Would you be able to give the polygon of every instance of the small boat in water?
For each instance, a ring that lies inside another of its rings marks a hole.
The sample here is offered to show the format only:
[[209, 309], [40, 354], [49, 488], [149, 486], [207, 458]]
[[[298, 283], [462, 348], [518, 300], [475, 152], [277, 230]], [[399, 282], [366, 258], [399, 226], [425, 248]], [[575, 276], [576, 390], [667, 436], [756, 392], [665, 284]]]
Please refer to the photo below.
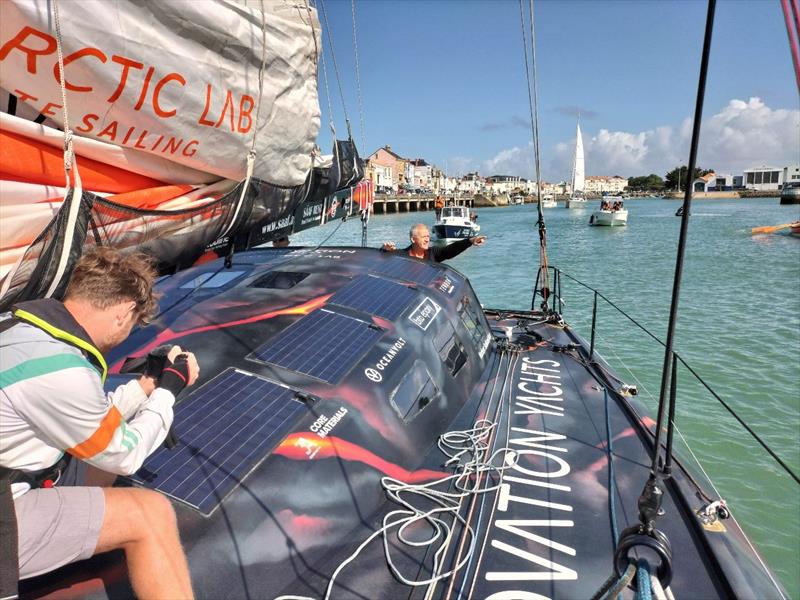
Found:
[[435, 238], [435, 243], [445, 245], [460, 240], [476, 236], [480, 231], [480, 227], [477, 223], [477, 215], [471, 213], [468, 206], [456, 204], [451, 204], [443, 207], [439, 216], [432, 228]]
[[624, 203], [621, 196], [605, 196], [602, 202], [600, 209], [594, 212], [590, 217], [589, 224], [597, 226], [627, 226], [628, 212], [624, 207]]
[[769, 234], [792, 235], [790, 236], [800, 237], [800, 221], [793, 221], [795, 222], [778, 225], [756, 227], [751, 230], [751, 235]]
[[552, 194], [546, 194], [542, 196], [542, 208], [557, 208], [557, 203]]
[[513, 205], [520, 205], [524, 204], [524, 200], [523, 196], [519, 195], [512, 196], [509, 203]]
[[780, 205], [800, 204], [800, 183], [790, 183], [785, 185], [781, 191], [780, 200]]
[[584, 195], [585, 177], [585, 164], [582, 137], [580, 127], [577, 123], [575, 154], [573, 163], [572, 182], [572, 191], [565, 203], [565, 208], [572, 209], [579, 209], [587, 207], [587, 201]]

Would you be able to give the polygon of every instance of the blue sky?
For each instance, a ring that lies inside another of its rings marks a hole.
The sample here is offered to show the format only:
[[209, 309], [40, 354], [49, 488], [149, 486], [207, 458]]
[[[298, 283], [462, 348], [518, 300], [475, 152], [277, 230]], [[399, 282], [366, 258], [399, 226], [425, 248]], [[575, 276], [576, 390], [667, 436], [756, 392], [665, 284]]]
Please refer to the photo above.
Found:
[[[508, 0], [355, 0], [364, 126], [362, 137], [358, 102], [350, 0], [317, 0], [321, 21], [327, 12], [347, 109], [359, 149], [365, 155], [386, 144], [405, 157], [422, 157], [456, 175], [477, 169], [484, 175], [497, 173], [533, 176], [519, 2]], [[569, 178], [574, 144], [576, 113], [580, 109], [588, 174], [634, 176], [654, 172], [663, 176], [670, 168], [687, 162], [707, 3], [694, 0], [667, 1], [643, 0], [547, 0], [535, 2], [542, 175], [549, 182]], [[780, 3], [776, 0], [720, 0], [717, 5], [698, 165], [727, 173], [762, 164], [781, 166], [800, 161], [800, 117], [798, 95]], [[346, 132], [326, 33], [323, 29], [334, 122], [339, 138]], [[324, 152], [330, 148], [328, 101], [321, 75], [320, 90], [322, 125], [319, 142]]]

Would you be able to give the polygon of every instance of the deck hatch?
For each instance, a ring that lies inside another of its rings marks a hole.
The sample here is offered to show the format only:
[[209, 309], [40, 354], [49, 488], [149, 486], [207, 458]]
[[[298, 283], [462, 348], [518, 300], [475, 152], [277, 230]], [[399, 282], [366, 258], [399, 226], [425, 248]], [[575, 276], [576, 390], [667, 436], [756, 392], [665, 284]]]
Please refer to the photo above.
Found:
[[423, 285], [428, 285], [438, 276], [439, 270], [427, 264], [423, 261], [392, 257], [391, 260], [380, 261], [372, 271], [374, 273], [398, 279], [414, 282]]
[[180, 442], [176, 449], [169, 450], [162, 447], [150, 456], [132, 479], [147, 487], [158, 490], [197, 509], [208, 516], [271, 451], [289, 432], [296, 421], [306, 410], [304, 404], [294, 399], [292, 390], [246, 372], [229, 368], [190, 394], [186, 399], [175, 406], [175, 429]]
[[355, 278], [347, 285], [334, 294], [329, 301], [330, 303], [359, 310], [391, 320], [397, 319], [414, 299], [417, 295], [413, 290], [402, 284], [368, 275], [363, 275]]
[[335, 385], [364, 355], [378, 340], [384, 332], [358, 319], [323, 309], [319, 309], [297, 321], [253, 352], [249, 357], [254, 360], [272, 364], [313, 377]]

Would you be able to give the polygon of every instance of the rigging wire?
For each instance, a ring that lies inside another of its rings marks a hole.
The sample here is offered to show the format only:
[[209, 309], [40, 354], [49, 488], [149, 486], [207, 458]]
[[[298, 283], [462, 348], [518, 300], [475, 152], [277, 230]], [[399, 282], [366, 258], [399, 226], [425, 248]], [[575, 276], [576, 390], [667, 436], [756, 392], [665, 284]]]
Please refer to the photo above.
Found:
[[324, 24], [328, 39], [328, 44], [334, 69], [335, 74], [344, 116], [348, 133], [348, 138], [352, 140], [352, 132], [351, 125], [348, 114], [339, 71], [333, 44], [333, 39], [328, 19], [324, 1], [320, 0], [318, 3], [322, 11]]
[[[786, 472], [791, 477], [800, 484], [800, 478], [780, 457], [734, 410], [688, 363], [682, 356], [675, 351], [674, 356], [695, 378], [743, 427]], [[598, 297], [614, 308], [646, 334], [660, 345], [665, 346], [663, 341], [601, 293], [563, 271], [559, 271], [560, 276], [564, 276], [590, 291], [596, 292]], [[616, 359], [637, 383], [640, 389], [647, 391], [642, 383], [614, 350], [613, 345], [595, 329], [595, 335], [599, 341], [604, 341]], [[624, 382], [612, 374], [600, 362], [595, 363], [606, 375], [624, 384]], [[590, 327], [588, 318], [585, 322], [572, 322], [572, 329], [580, 329], [576, 324], [583, 323], [584, 327]], [[655, 403], [656, 397], [648, 391], [647, 394]], [[595, 353], [599, 354], [596, 348]]]
[[365, 125], [360, 76], [360, 67], [358, 46], [357, 39], [356, 10], [355, 0], [351, 0], [351, 6], [353, 30], [353, 39], [355, 62], [355, 68], [357, 91], [357, 99], [359, 114], [361, 140], [364, 151], [367, 152], [366, 141]]
[[[539, 243], [540, 253], [539, 270], [542, 275], [543, 288], [549, 291], [550, 287], [547, 251], [547, 244], [546, 227], [541, 199], [540, 153], [538, 132], [538, 94], [536, 70], [535, 41], [533, 0], [529, 0], [531, 49], [531, 62], [529, 66], [527, 37], [525, 30], [525, 16], [523, 0], [519, 0], [524, 59], [529, 105], [536, 182]], [[543, 294], [543, 307], [546, 311], [549, 294]]]

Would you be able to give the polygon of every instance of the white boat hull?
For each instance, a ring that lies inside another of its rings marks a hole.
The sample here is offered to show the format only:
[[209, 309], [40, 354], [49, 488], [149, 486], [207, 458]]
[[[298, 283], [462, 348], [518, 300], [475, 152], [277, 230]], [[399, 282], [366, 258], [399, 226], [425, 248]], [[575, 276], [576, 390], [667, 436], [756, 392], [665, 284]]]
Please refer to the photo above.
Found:
[[627, 225], [628, 211], [624, 209], [620, 210], [614, 211], [603, 210], [595, 211], [590, 218], [589, 224], [597, 226], [623, 226]]
[[578, 198], [571, 198], [566, 200], [565, 208], [575, 209], [579, 209], [586, 208], [587, 204], [588, 204], [586, 199]]

